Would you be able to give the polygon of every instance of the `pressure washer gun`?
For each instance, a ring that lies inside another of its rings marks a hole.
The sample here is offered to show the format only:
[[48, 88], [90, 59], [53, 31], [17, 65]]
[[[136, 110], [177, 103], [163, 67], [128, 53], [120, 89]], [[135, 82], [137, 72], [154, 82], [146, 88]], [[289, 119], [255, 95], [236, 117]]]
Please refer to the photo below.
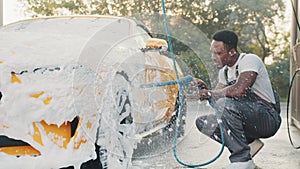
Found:
[[[212, 108], [215, 110], [215, 114], [217, 119], [218, 124], [221, 125], [222, 121], [221, 119], [221, 115], [219, 111], [218, 110], [215, 100], [211, 97], [207, 99]], [[198, 90], [202, 90], [204, 88], [203, 85], [198, 85]], [[220, 126], [220, 129], [222, 137], [223, 137], [222, 130]]]
[[[210, 98], [207, 99], [209, 103], [216, 112], [217, 118], [219, 117], [218, 114], [218, 112], [216, 104], [214, 99], [210, 97]], [[202, 90], [204, 88], [203, 85], [198, 85], [197, 88], [198, 86], [198, 90]]]

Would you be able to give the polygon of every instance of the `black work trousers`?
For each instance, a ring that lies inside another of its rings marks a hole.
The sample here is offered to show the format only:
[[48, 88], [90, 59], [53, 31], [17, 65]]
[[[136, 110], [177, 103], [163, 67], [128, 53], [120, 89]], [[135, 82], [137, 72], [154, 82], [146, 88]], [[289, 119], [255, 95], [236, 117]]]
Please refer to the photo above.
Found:
[[[245, 98], [235, 99], [227, 97], [219, 99], [216, 103], [217, 111], [221, 118], [221, 124], [224, 136], [225, 141], [225, 145], [229, 150], [231, 154], [229, 158], [231, 162], [243, 162], [247, 161], [251, 159], [250, 152], [250, 147], [247, 145], [256, 139], [261, 138], [267, 138], [273, 136], [278, 130], [280, 126], [281, 122], [280, 112], [276, 111], [273, 104], [267, 103], [258, 99], [255, 97], [243, 97]], [[220, 131], [215, 114], [211, 114], [203, 116], [197, 118], [196, 123], [197, 128], [204, 134], [221, 143], [221, 135]]]

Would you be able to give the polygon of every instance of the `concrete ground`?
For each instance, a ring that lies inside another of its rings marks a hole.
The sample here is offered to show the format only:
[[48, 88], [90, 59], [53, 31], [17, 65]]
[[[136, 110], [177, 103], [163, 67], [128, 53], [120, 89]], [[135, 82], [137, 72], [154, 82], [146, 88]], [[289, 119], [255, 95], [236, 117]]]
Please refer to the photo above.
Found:
[[[286, 113], [287, 112], [286, 107], [286, 103], [282, 103], [281, 106], [282, 110], [281, 112], [282, 122], [281, 126], [279, 130], [275, 136], [268, 139], [262, 139], [262, 140], [265, 144], [265, 145], [262, 150], [261, 150], [257, 156], [255, 156], [254, 161], [259, 168], [268, 169], [300, 169], [300, 149], [294, 149], [291, 144], [288, 137], [288, 131]], [[292, 126], [290, 126], [291, 135], [292, 141], [293, 141], [295, 146], [300, 146], [300, 130]]]
[[[211, 160], [213, 158], [219, 153], [221, 146], [215, 142], [198, 132], [194, 124], [195, 118], [203, 114], [203, 112], [207, 113], [207, 106], [205, 105], [194, 102], [195, 103], [189, 103], [186, 128], [185, 127], [186, 134], [180, 141], [178, 139], [176, 153], [178, 158], [183, 162], [193, 164], [204, 163]], [[286, 103], [282, 103], [282, 110], [281, 114], [282, 118], [282, 123], [280, 128], [276, 135], [267, 139], [262, 139], [265, 145], [259, 153], [253, 159], [256, 165], [256, 169], [300, 169], [300, 149], [294, 149], [291, 145], [288, 137], [286, 111]], [[179, 164], [174, 157], [172, 142], [168, 145], [164, 145], [165, 149], [153, 150], [153, 154], [133, 161], [133, 169], [163, 169], [184, 168], [188, 168]], [[228, 158], [229, 154], [228, 150], [225, 148], [221, 156], [214, 162], [208, 165], [203, 166], [202, 168], [213, 169], [221, 169], [229, 164]], [[291, 134], [294, 144], [300, 146], [300, 130], [290, 125]]]
[[[287, 122], [286, 113], [286, 103], [281, 103], [282, 112], [281, 110], [282, 123], [280, 128], [278, 132], [273, 137], [266, 139], [260, 139], [264, 142], [264, 146], [260, 152], [253, 159], [258, 169], [300, 169], [300, 149], [294, 149], [291, 145], [288, 136]], [[220, 160], [213, 164], [206, 167], [213, 169], [220, 169], [225, 165], [229, 164], [227, 157], [229, 156], [229, 152], [227, 150], [222, 156]], [[300, 130], [299, 130], [292, 126], [290, 126], [291, 134], [294, 144], [300, 146]]]

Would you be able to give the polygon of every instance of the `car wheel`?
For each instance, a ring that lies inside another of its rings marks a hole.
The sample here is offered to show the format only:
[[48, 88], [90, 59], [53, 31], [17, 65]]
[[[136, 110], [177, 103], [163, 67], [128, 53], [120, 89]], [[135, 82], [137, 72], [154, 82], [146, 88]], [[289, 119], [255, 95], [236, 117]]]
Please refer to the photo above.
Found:
[[[134, 126], [132, 112], [132, 104], [130, 94], [131, 83], [128, 76], [125, 71], [117, 71], [113, 76], [111, 81], [109, 85], [108, 85], [110, 89], [108, 90], [106, 96], [107, 96], [106, 100], [104, 104], [104, 118], [100, 121], [106, 119], [105, 123], [105, 127], [100, 128], [100, 133], [104, 133], [99, 137], [103, 137], [101, 143], [100, 142], [99, 156], [103, 169], [107, 168], [111, 168], [110, 164], [115, 168], [130, 168], [131, 164], [131, 159], [134, 147], [135, 147], [133, 139], [134, 133]], [[100, 123], [104, 123], [104, 121]]]
[[[120, 88], [119, 86], [115, 92], [116, 99], [115, 97], [115, 99], [117, 108], [117, 112], [120, 117], [119, 124], [120, 126], [125, 125], [132, 124], [133, 122], [133, 118], [131, 112], [131, 102], [129, 98], [129, 82], [130, 84], [127, 74], [123, 71], [116, 73], [116, 76], [121, 84], [122, 84]], [[119, 131], [122, 135], [127, 131], [122, 131], [122, 127], [121, 126]], [[125, 84], [125, 88], [124, 86]]]
[[[99, 148], [101, 148], [97, 145], [95, 145], [95, 150], [97, 153], [97, 158], [95, 159], [93, 159], [81, 164], [80, 169], [103, 169], [102, 166], [102, 165], [99, 158], [100, 158], [99, 154], [98, 151], [99, 153]], [[68, 166], [70, 167], [59, 168], [62, 169], [74, 169], [74, 167], [72, 166]]]

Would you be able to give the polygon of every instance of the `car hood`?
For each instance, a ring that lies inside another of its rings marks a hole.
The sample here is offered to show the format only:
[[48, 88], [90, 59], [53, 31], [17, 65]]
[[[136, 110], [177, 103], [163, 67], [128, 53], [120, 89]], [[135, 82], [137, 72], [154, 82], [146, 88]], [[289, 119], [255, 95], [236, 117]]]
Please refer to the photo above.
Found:
[[[39, 150], [42, 154], [47, 155], [49, 151], [56, 152], [56, 158], [60, 157], [65, 160], [58, 160], [54, 167], [63, 166], [59, 163], [64, 161], [64, 165], [77, 163], [80, 164], [83, 162], [96, 157], [94, 146], [96, 138], [97, 129], [99, 126], [99, 113], [101, 102], [101, 88], [94, 89], [98, 78], [105, 78], [105, 73], [99, 77], [99, 72], [107, 72], [111, 66], [115, 64], [118, 59], [114, 58], [110, 59], [105, 55], [110, 48], [121, 39], [128, 37], [132, 32], [133, 22], [129, 20], [111, 17], [105, 17], [100, 20], [98, 17], [84, 18], [69, 18], [46, 18], [19, 22], [0, 28], [0, 89], [2, 96], [0, 103], [0, 135], [4, 135], [14, 139], [22, 140]], [[80, 122], [82, 130], [78, 131], [68, 145], [63, 149], [52, 143], [50, 135], [42, 132], [41, 121], [49, 125], [60, 126], [79, 116], [82, 117]], [[41, 136], [42, 142], [38, 143], [33, 136], [38, 131]], [[53, 157], [40, 157], [35, 160], [46, 160]], [[73, 148], [81, 144], [80, 152]], [[63, 156], [67, 154], [74, 156], [67, 159]], [[99, 66], [100, 63], [107, 66]]]

